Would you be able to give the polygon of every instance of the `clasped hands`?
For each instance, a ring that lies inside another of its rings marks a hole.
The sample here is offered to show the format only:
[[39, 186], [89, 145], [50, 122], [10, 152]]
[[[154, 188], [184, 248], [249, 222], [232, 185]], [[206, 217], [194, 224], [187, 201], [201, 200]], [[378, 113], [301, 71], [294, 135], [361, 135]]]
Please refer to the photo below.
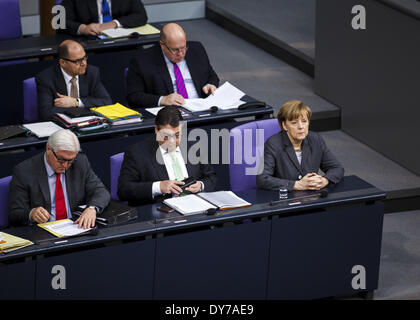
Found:
[[302, 179], [295, 182], [293, 189], [296, 190], [319, 190], [325, 187], [330, 182], [326, 178], [319, 175], [315, 173], [307, 173]]
[[[180, 95], [176, 93], [172, 93], [170, 94], [162, 97], [160, 104], [162, 106], [169, 106], [173, 105], [178, 106], [185, 104], [185, 100], [184, 100], [183, 96]], [[207, 84], [202, 88], [203, 92], [207, 95], [211, 94], [213, 95], [217, 88], [213, 85], [211, 84]]]
[[[169, 180], [165, 180], [160, 182], [160, 189], [163, 194], [173, 194], [171, 193], [178, 195], [183, 191], [180, 186], [186, 184], [182, 181]], [[197, 182], [191, 185], [184, 190], [191, 192], [192, 193], [197, 193], [201, 191], [201, 183], [202, 182], [198, 181]]]
[[[78, 225], [79, 228], [85, 228], [83, 229], [91, 228], [95, 226], [96, 216], [96, 210], [93, 208], [89, 208], [88, 206], [83, 212], [79, 218], [73, 223]], [[37, 223], [43, 223], [47, 222], [50, 218], [50, 214], [45, 208], [41, 207], [37, 207], [32, 210], [30, 214], [30, 218]]]

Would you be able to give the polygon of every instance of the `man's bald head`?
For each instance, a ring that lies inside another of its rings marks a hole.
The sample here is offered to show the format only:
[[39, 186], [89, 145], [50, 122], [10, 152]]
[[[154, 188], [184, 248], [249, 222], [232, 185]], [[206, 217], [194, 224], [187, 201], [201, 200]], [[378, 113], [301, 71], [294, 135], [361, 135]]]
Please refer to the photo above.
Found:
[[160, 40], [164, 42], [165, 43], [179, 40], [183, 40], [186, 41], [186, 35], [182, 27], [179, 25], [175, 23], [168, 23], [163, 27], [161, 31]]
[[59, 60], [60, 59], [68, 59], [71, 52], [79, 52], [83, 51], [84, 53], [84, 49], [82, 45], [76, 41], [72, 40], [64, 40], [59, 46], [57, 51]]
[[185, 57], [187, 49], [186, 39], [186, 35], [182, 27], [175, 23], [169, 23], [162, 28], [160, 39], [160, 44], [161, 48], [165, 55], [170, 61], [174, 63], [178, 63], [182, 61]]

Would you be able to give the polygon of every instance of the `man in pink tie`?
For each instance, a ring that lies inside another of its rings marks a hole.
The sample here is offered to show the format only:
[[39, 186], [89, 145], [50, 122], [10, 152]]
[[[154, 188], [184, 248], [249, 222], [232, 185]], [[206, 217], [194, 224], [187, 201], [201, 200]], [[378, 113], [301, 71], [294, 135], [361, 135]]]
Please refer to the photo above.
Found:
[[192, 41], [187, 41], [185, 33], [180, 25], [173, 23], [169, 23], [162, 28], [160, 42], [158, 46], [153, 46], [146, 49], [140, 49], [135, 57], [131, 60], [127, 75], [127, 98], [130, 106], [134, 108], [145, 107], [168, 106], [172, 105], [180, 106], [184, 103], [186, 98], [204, 98], [215, 91], [219, 84], [219, 79], [212, 67], [209, 61], [206, 51], [200, 42]]
[[76, 221], [81, 229], [95, 226], [96, 215], [108, 205], [110, 198], [109, 193], [103, 184], [93, 171], [86, 156], [79, 153], [80, 145], [76, 136], [69, 130], [63, 130], [57, 131], [49, 137], [46, 147], [46, 151], [24, 161], [15, 167], [10, 185], [9, 219], [10, 225], [24, 225], [30, 223], [43, 223], [49, 221], [72, 218], [72, 212], [80, 205], [87, 205], [81, 216]]

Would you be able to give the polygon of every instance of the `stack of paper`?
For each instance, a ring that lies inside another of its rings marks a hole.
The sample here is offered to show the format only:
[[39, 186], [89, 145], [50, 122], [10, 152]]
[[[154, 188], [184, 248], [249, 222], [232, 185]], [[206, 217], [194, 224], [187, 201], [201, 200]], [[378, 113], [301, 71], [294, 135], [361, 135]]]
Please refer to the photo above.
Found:
[[160, 33], [159, 29], [156, 28], [149, 24], [146, 24], [146, 25], [134, 28], [123, 28], [107, 29], [102, 31], [102, 33], [110, 38], [117, 38], [128, 37], [132, 34], [134, 33], [138, 33], [140, 35], [145, 35], [158, 34]]
[[71, 220], [69, 219], [61, 219], [63, 220], [59, 220], [45, 223], [42, 224], [38, 224], [38, 226], [48, 231], [54, 235], [61, 238], [62, 237], [68, 237], [77, 235], [85, 233], [91, 229], [92, 228], [85, 229], [81, 228]]
[[55, 132], [59, 130], [64, 129], [63, 128], [54, 123], [50, 121], [46, 122], [41, 122], [28, 124], [24, 124], [23, 126], [28, 129], [28, 130], [39, 138], [49, 137], [51, 135]]
[[131, 109], [124, 106], [119, 103], [115, 104], [106, 106], [98, 107], [91, 108], [90, 110], [102, 117], [103, 117], [114, 126], [117, 125], [136, 123], [142, 122], [142, 114], [136, 111]]
[[20, 249], [33, 244], [31, 241], [15, 236], [2, 232], [1, 235], [0, 248], [0, 252], [7, 253]]
[[223, 85], [216, 89], [215, 94], [211, 95], [204, 99], [186, 99], [183, 107], [193, 112], [197, 112], [209, 110], [212, 106], [216, 106], [220, 109], [223, 110], [235, 108], [244, 103], [244, 101], [239, 100], [246, 94], [228, 82], [225, 82]]

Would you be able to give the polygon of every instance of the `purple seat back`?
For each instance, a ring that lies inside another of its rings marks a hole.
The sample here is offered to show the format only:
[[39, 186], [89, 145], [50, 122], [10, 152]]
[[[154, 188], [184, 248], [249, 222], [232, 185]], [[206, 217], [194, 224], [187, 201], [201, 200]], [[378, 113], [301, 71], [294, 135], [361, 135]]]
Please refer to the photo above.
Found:
[[1, 23], [0, 34], [0, 40], [19, 38], [22, 36], [21, 19], [20, 15], [19, 0], [0, 0], [0, 19]]
[[0, 181], [0, 228], [7, 227], [8, 223], [8, 215], [9, 193], [9, 186], [12, 176], [6, 176], [8, 177], [1, 178]]
[[38, 120], [37, 94], [35, 78], [33, 77], [27, 79], [23, 81], [23, 87], [24, 109], [24, 123], [30, 123], [37, 122]]
[[120, 201], [120, 200], [117, 193], [118, 187], [118, 180], [120, 173], [121, 168], [124, 157], [124, 153], [119, 153], [110, 157], [110, 189], [111, 199], [113, 200]]
[[267, 139], [274, 134], [279, 132], [280, 128], [277, 119], [267, 119], [246, 123], [231, 129], [230, 136], [230, 162], [229, 166], [230, 184], [231, 191], [238, 191], [256, 188], [256, 176], [258, 173], [260, 162], [264, 152], [264, 144]]

